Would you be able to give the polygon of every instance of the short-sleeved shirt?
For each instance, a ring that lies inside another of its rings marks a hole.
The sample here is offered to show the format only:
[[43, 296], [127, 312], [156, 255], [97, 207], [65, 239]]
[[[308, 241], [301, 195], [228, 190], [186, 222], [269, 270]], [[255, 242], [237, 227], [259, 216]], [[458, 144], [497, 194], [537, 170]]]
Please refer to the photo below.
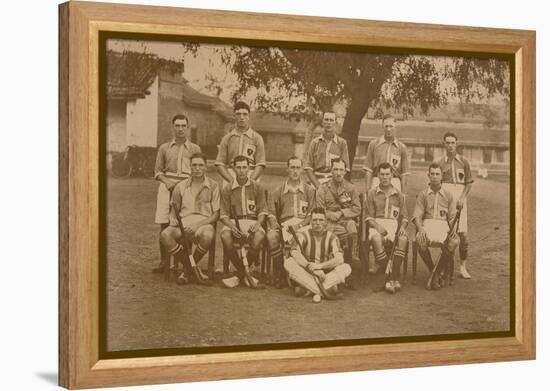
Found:
[[321, 185], [317, 191], [316, 196], [316, 206], [324, 208], [325, 210], [334, 212], [339, 211], [343, 211], [343, 219], [348, 220], [359, 216], [361, 209], [359, 195], [353, 184], [345, 180], [339, 185], [338, 185], [333, 178], [331, 180]]
[[266, 202], [265, 191], [259, 183], [249, 178], [243, 186], [239, 185], [236, 179], [231, 183], [226, 183], [222, 189], [221, 194], [220, 218], [224, 217], [233, 218], [231, 210], [232, 205], [239, 219], [247, 219], [256, 220], [259, 216], [268, 214]]
[[[220, 192], [218, 184], [206, 176], [201, 188], [195, 193], [193, 191], [191, 178], [179, 182], [174, 188], [172, 195], [172, 200], [175, 204], [177, 209], [180, 210], [180, 217], [184, 218], [190, 215], [195, 214], [201, 215], [207, 218], [211, 216], [220, 209]], [[170, 225], [178, 225], [171, 214]]]
[[201, 152], [201, 148], [197, 145], [188, 140], [181, 144], [176, 143], [173, 139], [172, 141], [160, 145], [157, 154], [155, 169], [155, 178], [162, 174], [166, 175], [166, 176], [175, 178], [187, 177], [191, 175], [190, 159], [193, 154]]
[[341, 137], [334, 135], [332, 140], [328, 141], [321, 135], [312, 140], [309, 147], [304, 169], [319, 172], [328, 173], [331, 169], [333, 159], [340, 158], [345, 161], [347, 171], [350, 171], [350, 164], [347, 141]]
[[471, 171], [470, 165], [468, 161], [462, 156], [457, 154], [452, 158], [446, 155], [436, 162], [442, 167], [442, 183], [463, 184], [469, 184], [474, 182]]
[[418, 218], [422, 220], [430, 219], [443, 220], [450, 222], [455, 218], [456, 212], [456, 201], [450, 192], [442, 188], [440, 188], [436, 193], [430, 186], [418, 193], [414, 213], [414, 219]]
[[277, 188], [269, 194], [268, 201], [268, 205], [269, 215], [273, 217], [277, 216], [275, 204], [279, 204], [281, 222], [284, 222], [289, 219], [295, 217], [303, 219], [311, 212], [315, 204], [315, 189], [310, 185], [300, 181], [299, 185], [295, 188], [290, 187], [287, 180], [285, 183]]
[[376, 175], [378, 174], [378, 167], [381, 163], [388, 162], [392, 167], [392, 172], [394, 177], [401, 177], [410, 174], [410, 165], [405, 144], [395, 138], [390, 144], [383, 136], [379, 138], [371, 141], [368, 146], [363, 169]]
[[405, 195], [394, 187], [392, 187], [388, 196], [378, 185], [377, 187], [368, 191], [366, 202], [366, 213], [367, 217], [366, 220], [371, 220], [377, 218], [399, 220], [401, 217], [403, 221], [407, 221], [407, 212], [405, 200]]
[[[300, 231], [296, 234], [304, 253], [301, 254], [310, 262], [321, 263], [333, 258], [338, 254], [342, 255], [342, 250], [337, 236], [333, 233], [329, 231], [324, 231], [320, 238], [316, 239], [311, 229], [304, 231]], [[300, 251], [300, 248], [296, 242], [292, 239], [291, 247], [291, 251]]]
[[255, 167], [256, 165], [265, 166], [266, 164], [266, 159], [264, 141], [261, 135], [252, 129], [250, 128], [244, 132], [238, 132], [235, 128], [223, 137], [220, 143], [215, 165], [229, 166], [233, 163], [233, 159], [237, 156], [242, 155], [247, 158], [251, 167]]

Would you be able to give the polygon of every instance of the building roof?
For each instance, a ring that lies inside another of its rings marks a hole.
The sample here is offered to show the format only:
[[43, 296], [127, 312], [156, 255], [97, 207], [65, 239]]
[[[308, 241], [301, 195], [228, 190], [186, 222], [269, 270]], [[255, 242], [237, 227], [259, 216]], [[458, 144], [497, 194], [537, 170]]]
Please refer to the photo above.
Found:
[[163, 59], [153, 54], [129, 51], [119, 52], [109, 50], [107, 53], [107, 95], [109, 99], [125, 99], [125, 100], [142, 98], [149, 94], [148, 90], [161, 69], [167, 70], [173, 73], [182, 73], [184, 69], [184, 63]]
[[[396, 123], [397, 131], [397, 137], [406, 144], [411, 143], [439, 144], [443, 141], [442, 137], [445, 133], [450, 131], [456, 134], [461, 145], [497, 146], [508, 147], [510, 143], [510, 132], [506, 129], [485, 129], [480, 124], [466, 123], [442, 122], [412, 121], [399, 121]], [[359, 135], [359, 141], [368, 141], [381, 136], [383, 132], [380, 121], [363, 121]]]

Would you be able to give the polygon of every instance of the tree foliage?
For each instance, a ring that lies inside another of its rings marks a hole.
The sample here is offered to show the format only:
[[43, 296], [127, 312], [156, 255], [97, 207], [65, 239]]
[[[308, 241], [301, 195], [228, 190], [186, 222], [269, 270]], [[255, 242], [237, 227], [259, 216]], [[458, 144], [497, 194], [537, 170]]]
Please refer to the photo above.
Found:
[[505, 61], [467, 57], [445, 57], [355, 52], [323, 51], [302, 49], [233, 46], [219, 49], [222, 61], [236, 75], [238, 82], [232, 97], [234, 101], [242, 98], [253, 92], [255, 96], [254, 106], [258, 111], [274, 113], [287, 117], [318, 121], [321, 112], [332, 108], [336, 104], [344, 105], [346, 109], [341, 135], [348, 141], [352, 162], [355, 154], [361, 121], [370, 107], [382, 107], [401, 111], [405, 117], [419, 110], [424, 114], [447, 103], [450, 98], [457, 98], [464, 102], [482, 102], [496, 95], [500, 95], [507, 99], [509, 94], [509, 64]]

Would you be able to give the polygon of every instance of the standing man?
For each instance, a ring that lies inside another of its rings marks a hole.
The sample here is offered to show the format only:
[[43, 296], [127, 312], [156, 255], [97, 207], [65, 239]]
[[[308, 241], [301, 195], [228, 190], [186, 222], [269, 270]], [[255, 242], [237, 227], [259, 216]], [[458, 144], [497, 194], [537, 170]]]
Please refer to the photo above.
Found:
[[322, 122], [323, 134], [313, 139], [310, 144], [307, 155], [305, 169], [306, 175], [317, 190], [322, 183], [329, 181], [332, 176], [331, 168], [333, 160], [338, 158], [343, 160], [349, 173], [351, 167], [349, 157], [348, 148], [346, 140], [340, 137], [335, 134], [336, 128], [336, 114], [333, 112], [324, 112]]
[[385, 288], [387, 292], [392, 293], [401, 290], [400, 277], [401, 265], [404, 259], [408, 245], [408, 239], [406, 235], [406, 229], [408, 224], [405, 200], [405, 195], [393, 186], [391, 182], [392, 176], [392, 168], [389, 163], [385, 162], [378, 167], [378, 177], [380, 182], [377, 187], [368, 191], [366, 201], [366, 210], [369, 240], [372, 243], [375, 261], [378, 265], [386, 265], [388, 260], [384, 245], [388, 242], [395, 247], [393, 254], [391, 274], [387, 278]]
[[[190, 163], [190, 158], [193, 154], [202, 152], [200, 147], [189, 140], [188, 127], [189, 123], [187, 116], [179, 114], [173, 117], [172, 122], [173, 140], [163, 144], [158, 149], [155, 168], [155, 179], [160, 182], [157, 195], [157, 202], [155, 218], [155, 223], [160, 225], [160, 234], [169, 224], [170, 202], [170, 195], [176, 184], [185, 179], [189, 178], [191, 172]], [[156, 267], [152, 269], [153, 273], [159, 273], [163, 271], [165, 267], [169, 267], [169, 257], [159, 239], [161, 259], [160, 264]]]
[[354, 219], [360, 215], [361, 207], [358, 192], [352, 184], [344, 179], [346, 172], [346, 163], [342, 158], [337, 158], [332, 161], [332, 178], [327, 182], [321, 185], [316, 194], [316, 206], [326, 210], [326, 217], [328, 224], [328, 230], [334, 232], [338, 237], [341, 242], [346, 240], [351, 254], [351, 259], [345, 260], [351, 264], [352, 272], [349, 287], [353, 289], [357, 288], [358, 281], [360, 277], [361, 267], [359, 255], [358, 238], [358, 233], [356, 223]]
[[[451, 225], [456, 215], [456, 202], [450, 192], [442, 188], [441, 180], [442, 176], [441, 166], [437, 163], [432, 163], [428, 169], [429, 186], [418, 194], [415, 207], [413, 220], [417, 228], [416, 240], [419, 246], [419, 253], [430, 271], [433, 272], [434, 266], [429, 248], [430, 245], [436, 243], [443, 244], [448, 236]], [[439, 269], [453, 258], [455, 249], [458, 245], [458, 236], [452, 232], [447, 244], [448, 245], [443, 247], [440, 260]], [[438, 278], [434, 278], [431, 287], [433, 289], [440, 289]]]
[[452, 193], [456, 201], [456, 206], [458, 210], [462, 209], [458, 229], [458, 233], [460, 238], [459, 253], [461, 261], [460, 266], [460, 274], [462, 278], [469, 279], [472, 277], [467, 270], [466, 266], [468, 251], [467, 220], [467, 197], [474, 181], [472, 176], [469, 162], [462, 156], [457, 153], [457, 136], [451, 132], [447, 132], [443, 137], [446, 150], [446, 155], [437, 161], [442, 166], [442, 187]]
[[[303, 172], [303, 164], [300, 158], [293, 156], [288, 160], [287, 165], [288, 178], [284, 183], [273, 191], [268, 198], [268, 228], [267, 237], [273, 261], [274, 279], [274, 285], [278, 288], [282, 288], [286, 283], [286, 277], [283, 266], [283, 254], [284, 248], [281, 248], [280, 228], [282, 228], [283, 240], [286, 244], [291, 242], [291, 235], [287, 229], [290, 225], [297, 231], [309, 225], [311, 218], [310, 213], [314, 206], [315, 202], [315, 189], [310, 185], [302, 181], [301, 177]], [[278, 221], [280, 221], [282, 227], [280, 227]]]
[[[260, 248], [265, 236], [265, 232], [262, 226], [267, 215], [266, 203], [264, 190], [259, 183], [248, 177], [249, 168], [249, 160], [246, 156], [240, 155], [234, 159], [233, 166], [237, 177], [230, 183], [226, 183], [222, 189], [221, 194], [220, 220], [224, 225], [221, 231], [221, 238], [225, 254], [237, 270], [237, 276], [221, 280], [226, 287], [235, 287], [241, 282], [250, 283], [245, 277], [245, 264], [234, 247], [234, 240], [246, 241], [249, 246], [247, 258], [251, 264], [258, 264]], [[235, 221], [236, 217], [239, 221], [239, 229]], [[232, 209], [236, 212], [236, 216], [232, 213]]]
[[[344, 282], [351, 272], [350, 266], [344, 262], [343, 255], [339, 242], [338, 237], [327, 229], [327, 222], [324, 208], [317, 207], [312, 210], [311, 223], [311, 229], [298, 232], [297, 237], [299, 244], [293, 241], [291, 251], [291, 256], [285, 260], [284, 266], [292, 280], [305, 290], [314, 294], [313, 299], [315, 303], [321, 302], [322, 290], [335, 294], [337, 291], [337, 285]], [[304, 293], [297, 289], [296, 294]], [[318, 285], [322, 284], [323, 290]]]
[[[211, 246], [215, 239], [215, 231], [214, 226], [219, 218], [220, 200], [220, 191], [216, 182], [205, 176], [207, 159], [201, 152], [191, 155], [191, 177], [180, 182], [175, 186], [172, 195], [172, 209], [170, 217], [170, 226], [161, 232], [161, 241], [168, 254], [172, 255], [176, 260], [184, 265], [184, 271], [177, 279], [177, 284], [185, 284], [193, 275], [191, 268], [192, 263], [189, 258], [193, 257], [194, 263], [198, 264]], [[181, 238], [197, 245], [193, 254], [187, 253], [179, 242]], [[181, 232], [174, 214], [178, 213], [185, 232]]]
[[248, 159], [249, 167], [254, 170], [249, 174], [252, 180], [258, 180], [262, 174], [266, 164], [264, 141], [261, 135], [249, 127], [250, 117], [250, 108], [245, 102], [239, 101], [234, 105], [235, 127], [221, 139], [216, 160], [215, 165], [219, 174], [221, 175], [225, 182], [232, 183], [235, 176], [235, 172], [231, 166], [235, 158], [240, 155], [244, 156]]
[[366, 172], [365, 177], [366, 191], [376, 187], [379, 183], [378, 172], [378, 168], [381, 163], [386, 162], [390, 164], [392, 168], [392, 185], [404, 194], [406, 193], [407, 176], [410, 174], [409, 169], [409, 160], [406, 147], [403, 143], [396, 138], [396, 126], [394, 117], [388, 114], [384, 116], [382, 122], [384, 133], [380, 138], [373, 140], [369, 143], [363, 168]]

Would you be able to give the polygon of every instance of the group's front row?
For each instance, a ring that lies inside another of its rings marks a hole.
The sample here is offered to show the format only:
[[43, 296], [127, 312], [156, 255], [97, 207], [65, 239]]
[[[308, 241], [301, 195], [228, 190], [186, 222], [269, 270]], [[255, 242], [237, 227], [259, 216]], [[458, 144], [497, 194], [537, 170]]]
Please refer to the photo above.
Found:
[[[253, 288], [265, 287], [253, 271], [259, 265], [262, 246], [269, 248], [272, 266], [270, 283], [279, 288], [291, 285], [297, 295], [313, 295], [313, 302], [342, 298], [341, 285], [356, 290], [364, 272], [364, 266], [359, 255], [361, 246], [368, 242], [374, 254], [374, 268], [385, 271], [385, 290], [393, 294], [401, 289], [400, 271], [409, 246], [406, 230], [409, 223], [404, 194], [392, 185], [392, 165], [383, 162], [378, 168], [379, 184], [368, 191], [362, 202], [359, 192], [345, 179], [346, 165], [340, 158], [332, 161], [332, 177], [317, 189], [302, 180], [303, 166], [302, 160], [294, 156], [288, 160], [288, 176], [284, 183], [271, 192], [249, 177], [249, 160], [244, 156], [237, 156], [232, 163], [233, 183], [224, 182], [221, 192], [218, 184], [206, 176], [206, 157], [196, 152], [191, 158], [191, 176], [172, 188], [169, 195], [170, 223], [161, 233], [161, 244], [174, 262], [166, 262], [155, 271], [176, 269], [183, 264], [183, 271], [176, 274], [178, 284], [194, 282], [208, 285], [212, 283], [197, 265], [215, 242], [217, 220], [221, 221], [222, 227], [219, 233], [223, 244], [224, 256], [233, 266], [236, 272], [221, 279], [222, 285], [231, 288], [240, 284]], [[416, 227], [416, 239], [419, 253], [430, 271], [427, 289], [439, 289], [443, 273], [459, 242], [456, 229], [460, 214], [452, 194], [441, 186], [442, 169], [436, 162], [428, 167], [429, 186], [418, 194], [412, 220]], [[432, 261], [429, 246], [441, 246], [441, 255], [436, 263]]]

